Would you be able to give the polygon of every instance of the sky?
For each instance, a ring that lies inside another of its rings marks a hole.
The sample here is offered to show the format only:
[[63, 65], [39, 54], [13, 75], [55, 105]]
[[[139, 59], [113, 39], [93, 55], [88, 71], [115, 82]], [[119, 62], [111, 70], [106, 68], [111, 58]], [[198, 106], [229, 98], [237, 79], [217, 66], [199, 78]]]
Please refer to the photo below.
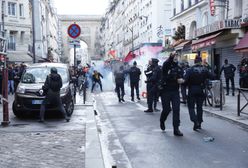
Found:
[[55, 6], [57, 8], [58, 14], [63, 14], [82, 15], [101, 15], [105, 14], [106, 9], [108, 6], [108, 4], [109, 0], [54, 0]]

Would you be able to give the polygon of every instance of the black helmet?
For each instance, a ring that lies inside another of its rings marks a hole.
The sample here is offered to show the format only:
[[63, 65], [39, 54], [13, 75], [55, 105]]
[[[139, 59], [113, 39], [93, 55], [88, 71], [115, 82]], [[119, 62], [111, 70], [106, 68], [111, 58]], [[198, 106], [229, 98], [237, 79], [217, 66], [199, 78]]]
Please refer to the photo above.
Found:
[[52, 67], [50, 71], [52, 72], [50, 73], [57, 74], [57, 69], [54, 67]]

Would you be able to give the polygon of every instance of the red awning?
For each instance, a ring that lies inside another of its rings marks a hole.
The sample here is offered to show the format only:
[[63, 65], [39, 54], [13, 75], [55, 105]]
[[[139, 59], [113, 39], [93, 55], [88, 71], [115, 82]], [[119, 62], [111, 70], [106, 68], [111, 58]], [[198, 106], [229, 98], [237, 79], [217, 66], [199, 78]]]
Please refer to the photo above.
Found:
[[197, 40], [193, 40], [192, 43], [192, 50], [195, 50], [206, 47], [213, 45], [217, 42], [216, 41], [217, 36], [218, 36], [223, 32], [219, 32], [219, 33], [214, 34], [204, 38], [201, 38]]
[[239, 52], [247, 52], [248, 50], [248, 33], [246, 33], [244, 37], [240, 40], [238, 44], [234, 49]]
[[187, 40], [174, 47], [176, 51], [177, 50], [182, 50], [184, 47], [185, 46], [191, 42], [190, 40]]
[[131, 50], [124, 59], [124, 62], [128, 62], [135, 58], [135, 56]]

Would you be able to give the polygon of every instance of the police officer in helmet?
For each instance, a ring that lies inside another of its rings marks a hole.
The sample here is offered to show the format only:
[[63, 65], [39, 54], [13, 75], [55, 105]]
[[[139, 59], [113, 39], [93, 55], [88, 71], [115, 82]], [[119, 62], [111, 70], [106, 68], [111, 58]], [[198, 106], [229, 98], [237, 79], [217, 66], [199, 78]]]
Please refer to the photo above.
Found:
[[[163, 109], [160, 118], [160, 128], [165, 131], [165, 122], [171, 110], [172, 108], [173, 113], [173, 119], [174, 135], [177, 136], [183, 136], [183, 133], [179, 130], [180, 120], [180, 101], [179, 90], [179, 86], [183, 81], [182, 76], [183, 78], [183, 70], [179, 67], [178, 62], [178, 57], [176, 53], [171, 53], [169, 58], [163, 63], [162, 70], [162, 77], [161, 81], [162, 89], [161, 97], [162, 101], [162, 107]], [[171, 109], [170, 103], [172, 105]]]
[[[184, 78], [188, 86], [188, 107], [190, 118], [190, 120], [194, 123], [193, 130], [201, 129], [201, 124], [203, 121], [203, 108], [202, 108], [205, 97], [204, 91], [207, 79], [213, 79], [214, 75], [210, 73], [208, 69], [203, 65], [202, 64], [202, 60], [200, 56], [197, 56], [194, 61], [195, 65], [188, 69]], [[195, 113], [195, 111], [195, 104], [197, 109]]]
[[147, 86], [147, 99], [148, 109], [143, 112], [153, 112], [153, 107], [156, 108], [157, 97], [158, 87], [159, 82], [161, 75], [161, 71], [159, 66], [158, 65], [159, 60], [155, 58], [152, 58], [151, 63], [151, 64], [147, 69], [145, 72], [145, 74], [147, 77], [147, 82], [146, 80]]

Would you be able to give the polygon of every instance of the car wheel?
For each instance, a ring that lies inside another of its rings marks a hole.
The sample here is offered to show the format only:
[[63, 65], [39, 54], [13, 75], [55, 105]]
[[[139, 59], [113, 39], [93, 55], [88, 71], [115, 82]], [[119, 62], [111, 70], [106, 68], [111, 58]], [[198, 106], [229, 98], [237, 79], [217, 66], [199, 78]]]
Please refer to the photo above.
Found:
[[72, 99], [66, 106], [66, 112], [68, 116], [71, 116], [73, 112], [74, 108], [74, 103]]
[[22, 118], [24, 116], [22, 112], [17, 110], [16, 106], [16, 102], [14, 101], [12, 105], [12, 109], [15, 116], [19, 118]]

